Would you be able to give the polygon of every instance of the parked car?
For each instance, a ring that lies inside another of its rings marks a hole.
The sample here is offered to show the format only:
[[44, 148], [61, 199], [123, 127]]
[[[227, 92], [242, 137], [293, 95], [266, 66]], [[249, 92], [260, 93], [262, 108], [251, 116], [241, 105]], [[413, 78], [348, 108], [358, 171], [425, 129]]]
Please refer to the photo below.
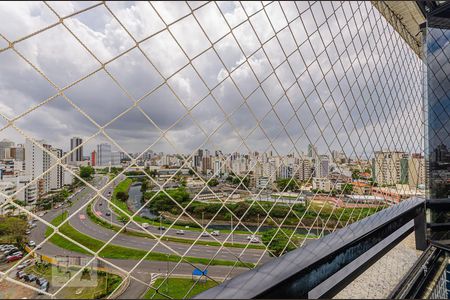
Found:
[[177, 230], [176, 233], [178, 235], [184, 235], [184, 230]]
[[42, 277], [36, 279], [36, 283], [41, 286], [42, 285], [45, 283], [48, 283], [47, 279], [46, 279]]
[[28, 245], [31, 247], [35, 247], [36, 245], [36, 243], [35, 242], [31, 240], [32, 241], [29, 241]]
[[107, 211], [105, 215], [107, 216], [111, 216], [111, 214], [108, 210], [108, 213]]
[[34, 223], [30, 225], [29, 224], [29, 229], [32, 229], [38, 226]]
[[10, 254], [14, 254], [13, 253], [18, 251], [18, 248], [14, 247], [15, 248], [11, 248], [5, 251], [4, 250], [4, 255], [7, 256], [12, 255]]
[[24, 261], [21, 263], [27, 266], [33, 263], [34, 260], [32, 259], [28, 259]]
[[[49, 286], [49, 282], [45, 282], [41, 285], [40, 285], [39, 289], [42, 291], [48, 292]], [[38, 292], [39, 296], [40, 295], [44, 294], [42, 292]]]
[[142, 223], [142, 227], [144, 228], [148, 228], [150, 225], [147, 223]]
[[12, 248], [14, 248], [14, 246], [10, 244], [4, 244], [6, 245], [1, 245], [0, 247], [0, 251], [1, 251], [3, 252]]
[[25, 234], [28, 235], [31, 233], [31, 229], [30, 231], [29, 229], [25, 231]]
[[26, 267], [28, 266], [22, 263], [18, 265], [17, 268], [18, 271], [22, 270]]
[[220, 232], [216, 230], [217, 231], [214, 231], [210, 234], [213, 236], [219, 236], [220, 234]]
[[99, 202], [99, 206], [102, 206], [103, 204], [103, 202]]
[[15, 255], [11, 255], [6, 258], [7, 262], [12, 262], [20, 259], [24, 256], [21, 254], [17, 254]]
[[31, 274], [27, 274], [24, 276], [24, 280], [28, 282], [32, 282], [35, 281], [37, 277], [35, 275]]
[[24, 271], [19, 271], [16, 273], [16, 277], [20, 279], [23, 279], [26, 274]]

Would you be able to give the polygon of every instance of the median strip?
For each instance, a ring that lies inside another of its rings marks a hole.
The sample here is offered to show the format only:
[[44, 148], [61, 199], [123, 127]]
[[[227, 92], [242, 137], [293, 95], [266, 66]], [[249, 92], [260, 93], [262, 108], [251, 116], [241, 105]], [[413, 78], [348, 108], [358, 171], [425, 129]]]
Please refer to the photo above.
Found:
[[[113, 224], [98, 216], [94, 213], [92, 208], [92, 204], [89, 204], [87, 208], [87, 214], [91, 221], [105, 228], [118, 232], [122, 227]], [[220, 247], [222, 243], [214, 241], [206, 241], [200, 240], [196, 241], [192, 239], [188, 239], [175, 237], [171, 236], [164, 236], [161, 240], [166, 241], [188, 244], [196, 243], [194, 244], [199, 245]], [[158, 237], [161, 236], [156, 234], [153, 236], [145, 232], [132, 229], [127, 229], [127, 231], [122, 231], [123, 234], [132, 236], [149, 238], [154, 240], [154, 236]], [[246, 248], [246, 243], [234, 243], [226, 242], [222, 245], [225, 247], [238, 248]], [[257, 245], [249, 244], [247, 249], [258, 249], [263, 250], [266, 248], [262, 245]]]
[[[146, 260], [157, 261], [170, 261], [177, 262], [182, 259], [187, 262], [194, 263], [216, 265], [233, 266], [236, 264], [237, 267], [248, 267], [252, 268], [256, 265], [252, 263], [237, 262], [217, 259], [211, 260], [205, 258], [189, 257], [182, 257], [177, 255], [155, 252], [151, 252], [146, 256]], [[108, 244], [98, 255], [103, 258], [120, 259], [128, 259], [139, 260], [147, 254], [147, 251], [139, 249]], [[63, 234], [93, 251], [96, 252], [106, 244], [102, 241], [98, 240], [82, 233], [73, 228], [68, 222], [67, 222], [58, 229]], [[91, 255], [88, 251], [71, 242], [60, 235], [56, 234], [50, 238], [50, 242], [62, 248], [75, 252]], [[68, 217], [66, 212], [51, 221], [51, 225], [58, 226]], [[45, 233], [46, 238], [53, 233], [53, 229], [49, 226]]]

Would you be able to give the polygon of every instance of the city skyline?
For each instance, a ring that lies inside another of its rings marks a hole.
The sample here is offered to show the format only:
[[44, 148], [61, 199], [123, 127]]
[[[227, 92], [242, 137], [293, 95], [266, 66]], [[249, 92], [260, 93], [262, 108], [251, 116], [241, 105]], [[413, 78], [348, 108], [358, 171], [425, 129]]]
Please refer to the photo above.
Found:
[[[415, 145], [415, 136], [423, 135], [420, 127], [407, 116], [380, 113], [374, 122], [369, 113], [374, 102], [380, 102], [385, 107], [404, 107], [402, 96], [389, 93], [393, 83], [388, 80], [384, 86], [367, 81], [367, 91], [361, 91], [356, 87], [345, 86], [351, 56], [355, 54], [352, 49], [346, 49], [348, 58], [342, 68], [336, 68], [333, 75], [321, 80], [322, 75], [332, 62], [318, 62], [316, 55], [324, 49], [320, 36], [313, 34], [306, 43], [304, 34], [311, 34], [313, 29], [294, 21], [299, 31], [293, 33], [294, 43], [300, 46], [302, 60], [296, 51], [288, 58], [294, 69], [290, 70], [284, 62], [283, 50], [289, 52], [292, 48], [282, 48], [272, 39], [259, 51], [261, 36], [246, 36], [250, 25], [246, 22], [235, 29], [235, 41], [230, 35], [209, 37], [215, 45], [175, 74], [173, 73], [206, 48], [208, 41], [200, 29], [212, 22], [211, 18], [219, 16], [215, 22], [229, 22], [231, 26], [236, 26], [241, 15], [257, 10], [260, 4], [247, 2], [242, 5], [223, 3], [203, 6], [197, 13], [200, 25], [196, 25], [192, 16], [183, 20], [183, 25], [192, 28], [192, 41], [185, 40], [177, 25], [170, 28], [183, 49], [176, 45], [167, 31], [157, 34], [142, 45], [144, 54], [135, 49], [106, 66], [128, 95], [102, 70], [64, 91], [65, 97], [59, 96], [46, 100], [55, 95], [52, 86], [32, 70], [26, 72], [27, 62], [8, 52], [0, 57], [4, 70], [0, 78], [4, 85], [2, 97], [16, 100], [0, 102], [0, 110], [8, 117], [14, 117], [45, 100], [46, 104], [31, 111], [14, 124], [27, 135], [46, 140], [60, 148], [66, 145], [66, 136], [89, 137], [99, 130], [90, 120], [102, 126], [117, 117], [104, 131], [122, 146], [127, 153], [141, 152], [169, 128], [165, 135], [170, 143], [163, 139], [157, 146], [164, 152], [187, 152], [197, 148], [207, 138], [205, 133], [215, 132], [210, 143], [227, 152], [233, 152], [243, 140], [252, 150], [261, 151], [271, 142], [277, 144], [277, 151], [286, 154], [294, 145], [299, 149], [312, 142], [322, 149], [342, 149], [351, 156], [353, 151], [360, 156], [369, 150], [403, 141], [420, 151], [423, 145]], [[26, 59], [37, 65], [60, 87], [66, 86], [78, 77], [86, 75], [98, 66], [98, 62], [59, 25], [41, 36], [37, 36], [17, 46]], [[99, 7], [92, 13], [67, 19], [66, 24], [91, 48], [104, 60], [112, 57], [130, 45], [131, 40], [107, 10]], [[55, 19], [48, 7], [40, 3], [23, 3], [16, 5], [1, 3], [0, 16], [7, 14], [9, 20], [4, 29], [6, 38], [11, 40]], [[151, 6], [140, 2], [132, 4], [111, 3], [111, 9], [126, 25], [146, 13], [155, 17], [152, 24], [137, 22], [131, 33], [140, 38], [158, 31], [163, 23], [173, 20], [171, 4], [160, 2], [155, 4], [163, 19], [156, 15]], [[403, 64], [398, 57], [391, 57], [392, 61], [378, 64], [367, 62], [373, 72], [381, 72], [387, 64], [402, 65], [399, 71], [406, 77], [411, 77], [419, 60], [410, 65]], [[83, 8], [82, 3], [64, 7], [55, 4], [55, 10], [63, 14]], [[22, 136], [16, 129], [9, 127], [2, 130], [2, 136], [17, 139]], [[408, 102], [410, 109], [420, 111], [420, 95], [410, 94], [404, 96], [418, 100]], [[64, 43], [56, 43], [49, 39], [44, 43], [38, 42], [50, 34], [59, 34]], [[117, 33], [94, 44], [90, 42], [93, 37], [108, 34], [112, 27]], [[365, 73], [361, 56], [352, 72]], [[256, 27], [267, 28], [267, 20], [252, 18]], [[153, 92], [139, 102], [139, 106], [127, 111], [132, 104], [155, 88]], [[351, 39], [352, 31], [343, 31], [340, 38], [344, 41]], [[189, 12], [186, 4], [182, 3], [179, 17]], [[163, 44], [173, 44], [169, 54], [161, 49]], [[164, 81], [155, 67], [166, 77], [172, 76], [168, 82], [158, 87]], [[276, 73], [265, 72], [268, 64], [277, 68]], [[144, 55], [149, 53], [150, 46], [153, 50], [149, 58], [155, 66], [149, 63]], [[366, 16], [371, 20], [379, 15], [376, 11]], [[341, 27], [338, 21], [330, 20], [330, 26]], [[28, 87], [17, 86], [17, 82], [30, 82]], [[37, 10], [41, 14], [32, 19], [29, 14]], [[378, 43], [376, 51], [383, 51], [383, 43]], [[32, 53], [28, 45], [31, 41], [36, 48]], [[385, 140], [380, 142], [375, 138], [383, 135]], [[373, 30], [372, 38], [377, 39], [379, 35]], [[312, 8], [314, 12], [319, 9], [316, 3]], [[355, 139], [355, 144], [342, 141]], [[393, 32], [393, 38], [398, 39], [397, 33]], [[335, 88], [338, 81], [342, 88]], [[369, 44], [363, 49], [369, 52]], [[306, 22], [311, 16], [305, 14]], [[404, 131], [392, 129], [409, 128]], [[338, 51], [344, 51], [337, 44]], [[334, 9], [327, 6], [325, 11]], [[17, 32], [19, 26], [23, 32]]]

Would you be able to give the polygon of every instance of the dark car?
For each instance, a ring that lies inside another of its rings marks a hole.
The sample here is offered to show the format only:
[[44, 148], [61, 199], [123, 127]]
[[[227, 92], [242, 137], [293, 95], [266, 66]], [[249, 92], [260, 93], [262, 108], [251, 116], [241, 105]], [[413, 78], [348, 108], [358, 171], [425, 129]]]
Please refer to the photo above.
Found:
[[16, 277], [20, 279], [23, 279], [26, 274], [24, 271], [19, 271], [16, 273]]
[[36, 280], [36, 276], [32, 274], [28, 274], [24, 276], [24, 280], [28, 282], [32, 282]]
[[[48, 292], [49, 286], [49, 282], [48, 281], [44, 282], [44, 283], [40, 285], [39, 289], [42, 291]], [[44, 293], [39, 292], [38, 294], [42, 295]]]
[[161, 226], [157, 228], [159, 229], [157, 230], [165, 230], [167, 229], [163, 226]]
[[36, 279], [36, 283], [41, 286], [42, 285], [45, 283], [48, 283], [47, 279], [46, 279], [42, 277]]
[[107, 216], [111, 216], [111, 213], [110, 212], [106, 212], [105, 216], [106, 215]]

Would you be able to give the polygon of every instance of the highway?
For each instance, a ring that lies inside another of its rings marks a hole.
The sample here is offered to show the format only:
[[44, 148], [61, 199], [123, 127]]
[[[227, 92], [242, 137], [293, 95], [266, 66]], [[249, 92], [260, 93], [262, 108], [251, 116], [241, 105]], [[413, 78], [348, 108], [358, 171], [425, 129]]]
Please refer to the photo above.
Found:
[[[219, 248], [214, 246], [195, 245], [164, 241], [165, 247], [159, 244], [151, 252], [156, 252], [205, 258], [209, 259], [213, 258]], [[69, 224], [82, 233], [103, 241], [108, 241], [116, 232], [105, 228], [92, 222], [86, 214], [86, 209], [83, 209], [70, 219]], [[262, 255], [261, 263], [268, 261], [271, 258], [260, 249], [249, 249], [233, 248], [222, 248], [220, 252], [215, 258], [236, 261], [236, 256], [241, 255], [241, 261], [256, 263]], [[82, 187], [72, 198], [73, 206], [50, 210], [42, 218], [49, 222], [66, 210], [71, 215], [95, 195], [94, 191], [87, 187]], [[144, 281], [149, 283], [151, 273], [166, 273], [168, 268], [170, 273], [175, 266], [175, 262], [143, 261], [132, 274]], [[139, 249], [148, 251], [155, 245], [156, 241], [148, 238], [130, 236], [124, 234], [120, 234], [112, 240], [110, 244]], [[82, 254], [63, 249], [48, 242], [37, 252], [51, 256], [87, 256]], [[226, 266], [208, 266], [209, 276], [220, 278], [226, 277], [231, 270], [234, 275], [248, 269], [244, 268], [234, 268]], [[137, 298], [145, 291], [146, 287], [140, 283], [132, 280], [130, 286], [122, 296], [126, 298]], [[46, 225], [37, 221], [37, 227], [33, 229], [30, 235], [30, 240], [34, 240], [38, 244], [45, 239]], [[137, 264], [137, 260], [128, 260], [106, 259], [125, 270], [129, 271]], [[179, 275], [190, 275], [194, 267], [187, 263], [181, 263], [172, 273]], [[107, 177], [95, 177], [92, 182], [93, 186], [99, 188], [107, 184]], [[198, 237], [199, 232], [185, 230], [185, 238], [194, 238]], [[234, 235], [240, 240], [247, 242], [246, 235]], [[105, 190], [105, 197], [113, 189], [112, 185]], [[152, 228], [152, 232], [159, 234], [158, 228]], [[167, 233], [175, 233], [174, 230]], [[223, 235], [218, 238], [224, 239]], [[105, 204], [100, 207], [107, 207]]]
[[[97, 199], [99, 200], [94, 202], [93, 209], [97, 214], [101, 218], [102, 218], [111, 223], [111, 222], [119, 226], [123, 225], [118, 219], [110, 207], [109, 203], [103, 199]], [[217, 241], [223, 241], [227, 238], [227, 242], [234, 242], [246, 244], [248, 243], [247, 237], [253, 233], [249, 232], [248, 234], [238, 234], [234, 233], [232, 237], [228, 237], [229, 233], [223, 233], [218, 236], [213, 237], [209, 236], [205, 237], [200, 237], [200, 240]], [[184, 236], [177, 235], [177, 229], [167, 229], [164, 236], [171, 236], [180, 238], [185, 238], [195, 240], [201, 235], [201, 232], [187, 229], [184, 229]], [[159, 229], [155, 226], [151, 226], [145, 229], [156, 235], [160, 235], [161, 233]], [[113, 193], [112, 192], [113, 188], [111, 184], [104, 193], [104, 196], [109, 199], [109, 192]], [[143, 230], [132, 222], [127, 228], [138, 230]], [[108, 211], [111, 215], [109, 217], [105, 215]], [[163, 226], [168, 227], [168, 226], [163, 224]]]

